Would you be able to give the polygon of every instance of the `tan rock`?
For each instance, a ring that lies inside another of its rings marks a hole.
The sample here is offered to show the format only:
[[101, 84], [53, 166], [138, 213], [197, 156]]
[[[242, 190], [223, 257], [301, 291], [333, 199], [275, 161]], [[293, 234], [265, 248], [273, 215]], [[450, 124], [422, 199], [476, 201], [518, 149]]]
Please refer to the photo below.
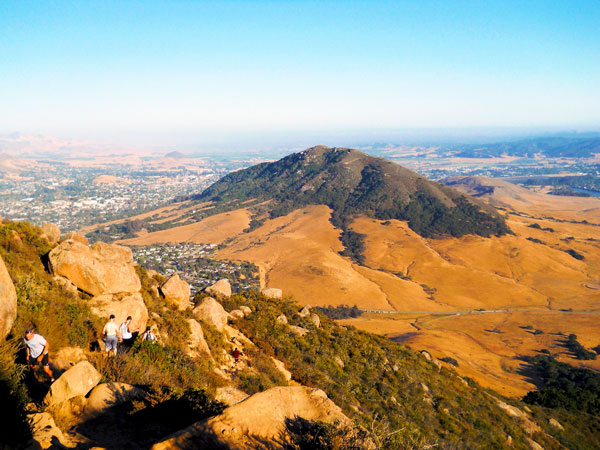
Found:
[[190, 305], [190, 285], [185, 281], [180, 278], [178, 274], [174, 274], [160, 287], [160, 291], [167, 301], [168, 303], [175, 304], [181, 310], [187, 309]]
[[560, 422], [553, 418], [550, 418], [549, 420], [549, 424], [553, 427], [561, 431], [564, 431], [564, 428]]
[[339, 367], [343, 369], [345, 366], [345, 365], [342, 359], [338, 356], [337, 355], [334, 359], [334, 361]]
[[228, 323], [229, 315], [225, 310], [221, 304], [211, 297], [205, 297], [199, 305], [194, 308], [193, 313], [196, 318], [211, 324], [216, 327], [219, 331], [223, 331], [224, 326]]
[[432, 359], [432, 358], [429, 352], [425, 350], [421, 350], [420, 352], [423, 357], [428, 361], [431, 361]]
[[79, 347], [64, 347], [52, 353], [51, 363], [53, 367], [60, 371], [65, 371], [72, 367], [79, 362], [87, 360], [87, 354], [85, 350]]
[[216, 389], [215, 399], [227, 405], [227, 406], [231, 406], [241, 402], [247, 399], [249, 395], [242, 391], [231, 386], [224, 386]]
[[531, 450], [544, 450], [544, 448], [539, 444], [531, 439], [527, 438], [527, 441], [529, 445]]
[[282, 290], [278, 288], [264, 288], [260, 290], [262, 294], [269, 298], [281, 299], [282, 297]]
[[201, 324], [195, 320], [190, 318], [187, 321], [190, 327], [190, 337], [188, 343], [188, 350], [187, 354], [192, 357], [197, 357], [204, 353], [208, 355], [212, 358], [211, 352], [209, 347], [205, 339]]
[[97, 385], [89, 394], [84, 411], [86, 418], [94, 417], [103, 413], [109, 409], [122, 403], [133, 400], [139, 400], [145, 397], [146, 393], [142, 390], [126, 383], [111, 382]]
[[223, 332], [228, 340], [233, 344], [231, 345], [237, 346], [242, 348], [246, 348], [255, 347], [255, 344], [247, 337], [241, 332], [235, 328], [226, 324], [223, 328]]
[[318, 328], [322, 327], [321, 326], [321, 323], [320, 318], [317, 314], [313, 313], [310, 316], [310, 321]]
[[218, 297], [219, 296], [230, 297], [232, 292], [231, 287], [229, 280], [225, 279], [221, 279], [212, 285], [206, 288], [205, 290], [208, 294], [213, 295]]
[[535, 422], [523, 411], [518, 408], [508, 404], [496, 398], [494, 398], [497, 404], [503, 411], [510, 416], [520, 420], [523, 427], [527, 432], [531, 435], [537, 432], [542, 432], [541, 427]]
[[288, 324], [288, 320], [286, 316], [283, 314], [281, 314], [281, 315], [277, 317], [276, 321], [281, 324]]
[[292, 325], [291, 327], [290, 325], [290, 330], [296, 334], [300, 336], [304, 336], [309, 333], [309, 330], [305, 328], [297, 326]]
[[42, 226], [42, 233], [43, 231], [42, 237], [46, 238], [50, 244], [54, 244], [59, 242], [61, 235], [59, 227], [51, 223], [47, 223]]
[[54, 274], [64, 276], [76, 285], [79, 289], [92, 295], [109, 294], [128, 292], [138, 292], [142, 286], [134, 267], [131, 250], [125, 247], [98, 242], [90, 247], [75, 239], [67, 239], [51, 251], [49, 255], [50, 263]]
[[61, 286], [68, 292], [72, 295], [74, 296], [78, 295], [79, 292], [77, 286], [68, 279], [59, 275], [54, 275], [53, 279], [56, 283], [57, 284]]
[[232, 317], [233, 318], [237, 320], [242, 319], [246, 318], [245, 317], [244, 313], [240, 309], [236, 309], [229, 312]]
[[0, 340], [4, 340], [9, 333], [16, 318], [17, 312], [17, 297], [14, 285], [3, 260], [0, 255]]
[[78, 395], [62, 402], [50, 405], [46, 410], [46, 412], [50, 412], [53, 417], [59, 424], [62, 429], [68, 429], [82, 422], [83, 420], [83, 412], [87, 403], [87, 399], [82, 395]]
[[9, 249], [14, 251], [21, 252], [23, 249], [23, 244], [20, 236], [16, 230], [10, 230], [9, 237]]
[[97, 385], [101, 378], [101, 376], [95, 368], [87, 361], [82, 361], [77, 364], [62, 374], [51, 386], [49, 391], [44, 400], [44, 404], [51, 405], [60, 403], [77, 396], [85, 396], [93, 387]]
[[57, 439], [60, 444], [66, 447], [70, 446], [70, 441], [65, 437], [63, 433], [56, 425], [51, 415], [44, 411], [43, 413], [31, 414], [27, 416], [31, 426], [33, 437], [33, 442], [38, 445], [30, 447], [33, 448], [42, 448], [40, 449], [56, 448], [55, 443]]
[[115, 320], [119, 325], [126, 320], [127, 316], [132, 316], [132, 321], [130, 325], [130, 330], [144, 332], [148, 318], [148, 311], [141, 294], [137, 292], [129, 294], [109, 294], [97, 295], [90, 300], [90, 306], [92, 311], [99, 316], [107, 319], [111, 314], [115, 314]]
[[297, 417], [312, 421], [321, 421], [329, 423], [338, 422], [346, 426], [351, 422], [343, 413], [339, 407], [329, 400], [323, 391], [302, 386], [290, 386], [288, 387], [276, 387], [252, 396], [242, 402], [228, 408], [220, 415], [203, 422], [196, 423], [187, 428], [156, 444], [151, 448], [155, 450], [174, 449], [197, 449], [201, 443], [207, 448], [211, 443], [201, 441], [208, 433], [218, 437], [219, 441], [237, 449], [256, 449], [256, 438], [261, 441], [278, 439], [285, 426], [285, 420]]
[[305, 305], [298, 313], [299, 316], [303, 318], [305, 318], [309, 317], [311, 313], [309, 305]]
[[69, 240], [73, 240], [81, 243], [89, 247], [89, 243], [88, 239], [84, 236], [76, 232], [70, 232], [65, 236], [64, 241]]
[[245, 317], [247, 317], [252, 314], [252, 311], [250, 307], [243, 305], [244, 306], [240, 306], [239, 308], [243, 313]]
[[274, 364], [277, 369], [284, 377], [287, 382], [291, 381], [292, 377], [292, 375], [290, 371], [289, 371], [285, 368], [285, 364], [281, 361], [273, 357], [271, 357], [272, 360]]

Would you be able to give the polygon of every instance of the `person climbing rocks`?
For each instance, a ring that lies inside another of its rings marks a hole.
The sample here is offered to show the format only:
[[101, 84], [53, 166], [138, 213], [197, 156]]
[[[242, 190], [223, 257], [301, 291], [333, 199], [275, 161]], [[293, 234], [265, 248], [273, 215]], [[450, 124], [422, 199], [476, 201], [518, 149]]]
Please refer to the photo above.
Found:
[[239, 358], [241, 353], [240, 352], [237, 347], [235, 347], [232, 353], [236, 364], [239, 362]]
[[105, 350], [107, 355], [112, 351], [116, 357], [118, 342], [122, 342], [122, 339], [118, 325], [115, 322], [115, 318], [114, 314], [110, 314], [109, 320], [104, 326], [103, 331], [103, 335], [105, 338]]
[[156, 337], [151, 331], [151, 327], [147, 325], [146, 329], [141, 338], [142, 342], [147, 341], [152, 342], [156, 342]]
[[41, 363], [44, 371], [50, 378], [51, 383], [55, 381], [52, 370], [51, 369], [49, 363], [48, 351], [50, 346], [44, 337], [35, 333], [33, 329], [29, 329], [25, 331], [24, 342], [26, 345], [26, 355], [27, 363], [31, 370], [36, 370], [38, 366], [38, 363]]
[[132, 316], [127, 316], [126, 321], [121, 324], [120, 331], [123, 345], [126, 349], [130, 349], [135, 341], [139, 333], [138, 331], [131, 331], [130, 326], [132, 320]]

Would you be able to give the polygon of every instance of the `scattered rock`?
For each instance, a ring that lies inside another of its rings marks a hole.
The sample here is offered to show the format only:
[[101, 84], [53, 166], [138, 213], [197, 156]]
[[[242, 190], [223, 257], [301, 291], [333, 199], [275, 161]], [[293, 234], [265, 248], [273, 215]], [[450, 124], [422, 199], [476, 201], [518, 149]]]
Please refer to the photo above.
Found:
[[56, 283], [57, 284], [63, 287], [66, 291], [70, 293], [71, 295], [76, 296], [78, 295], [78, 290], [77, 286], [68, 279], [59, 275], [54, 275], [53, 279]]
[[130, 328], [133, 331], [137, 330], [143, 333], [148, 319], [148, 311], [141, 294], [137, 292], [135, 293], [107, 294], [97, 295], [90, 300], [90, 306], [93, 312], [102, 317], [108, 318], [111, 314], [115, 314], [115, 321], [119, 325], [126, 320], [127, 316], [132, 316], [132, 320]]
[[78, 240], [68, 239], [49, 252], [49, 259], [54, 274], [64, 276], [76, 285], [79, 289], [92, 295], [138, 292], [141, 288], [141, 283], [133, 264], [133, 259], [131, 249], [125, 247], [98, 242], [89, 247]]
[[280, 299], [282, 298], [282, 290], [278, 288], [263, 288], [262, 290], [261, 288], [261, 293], [265, 296], [269, 298]]
[[190, 287], [188, 283], [180, 278], [178, 274], [174, 274], [160, 287], [160, 291], [167, 301], [169, 303], [174, 304], [181, 310], [187, 309], [190, 305]]
[[60, 403], [77, 396], [85, 396], [91, 389], [97, 385], [101, 378], [101, 376], [95, 368], [87, 361], [82, 361], [77, 364], [62, 374], [51, 386], [49, 391], [44, 400], [44, 404], [51, 405]]
[[224, 326], [228, 324], [229, 315], [225, 310], [221, 304], [211, 297], [205, 297], [199, 305], [194, 308], [193, 313], [196, 318], [204, 321], [216, 327], [219, 331], [223, 331]]
[[98, 384], [90, 393], [85, 406], [84, 411], [86, 418], [93, 417], [104, 413], [109, 409], [122, 403], [134, 400], [142, 399], [147, 395], [144, 391], [129, 384], [116, 382]]
[[83, 414], [87, 401], [87, 399], [82, 395], [78, 395], [62, 402], [51, 405], [46, 409], [60, 425], [61, 428], [66, 430], [82, 422], [83, 418]]
[[228, 386], [222, 387], [216, 389], [215, 399], [227, 405], [227, 406], [231, 406], [241, 402], [247, 399], [249, 395], [242, 391], [232, 386]]
[[550, 418], [549, 420], [549, 424], [553, 427], [556, 428], [561, 431], [564, 431], [564, 427], [555, 419], [554, 418]]
[[317, 314], [313, 313], [310, 316], [310, 321], [318, 328], [322, 327], [321, 326], [321, 323], [320, 318]]
[[421, 354], [426, 360], [431, 361], [432, 359], [430, 353], [425, 350], [421, 350], [420, 352]]
[[531, 435], [536, 432], [540, 432], [541, 430], [540, 426], [529, 418], [527, 414], [518, 408], [511, 405], [507, 404], [496, 398], [494, 398], [498, 406], [503, 410], [510, 416], [519, 419], [522, 423], [525, 430]]
[[304, 336], [309, 333], [309, 330], [305, 328], [297, 326], [292, 325], [291, 327], [290, 325], [290, 330], [296, 334], [300, 336]]
[[437, 367], [438, 371], [441, 371], [442, 367], [442, 366], [441, 362], [437, 359], [432, 357], [431, 362]]
[[305, 305], [298, 313], [299, 316], [303, 318], [309, 317], [311, 313], [309, 305]]
[[232, 292], [230, 283], [228, 279], [222, 279], [205, 289], [205, 292], [212, 295], [219, 296], [230, 297]]
[[425, 383], [421, 383], [421, 387], [422, 389], [425, 393], [429, 393], [430, 391], [428, 387]]
[[208, 354], [212, 358], [211, 354], [210, 349], [205, 339], [201, 324], [195, 320], [190, 318], [186, 320], [190, 326], [190, 337], [188, 342], [189, 350], [188, 355], [193, 357], [197, 357], [204, 353]]
[[19, 252], [23, 250], [23, 244], [20, 236], [16, 230], [10, 230], [9, 235], [9, 248], [12, 250]]
[[250, 307], [243, 305], [244, 306], [240, 306], [239, 308], [243, 313], [245, 317], [247, 317], [252, 314], [252, 311]]
[[243, 348], [255, 347], [255, 344], [241, 332], [235, 328], [228, 325], [224, 325], [223, 332], [229, 341], [235, 346], [240, 346]]
[[51, 223], [47, 223], [42, 226], [42, 230], [43, 234], [41, 236], [46, 239], [51, 244], [55, 244], [60, 241], [61, 233], [59, 227]]
[[274, 364], [277, 369], [284, 377], [287, 382], [291, 381], [292, 377], [292, 375], [290, 371], [289, 371], [285, 368], [285, 364], [281, 361], [273, 357], [271, 357], [272, 360]]
[[531, 439], [527, 438], [527, 441], [530, 446], [531, 450], [544, 450], [544, 448], [536, 442]]
[[196, 423], [176, 433], [170, 437], [154, 445], [152, 450], [179, 449], [192, 449], [199, 448], [199, 443], [205, 443], [205, 448], [209, 448], [211, 442], [202, 442], [209, 435], [218, 436], [218, 441], [235, 449], [256, 449], [256, 442], [264, 443], [265, 440], [276, 440], [285, 427], [285, 420], [297, 417], [312, 421], [321, 421], [329, 423], [338, 422], [343, 425], [347, 425], [351, 422], [343, 413], [339, 407], [329, 400], [323, 391], [302, 386], [290, 386], [288, 387], [276, 387], [252, 396], [242, 402], [228, 408], [220, 415], [203, 422]]
[[281, 314], [281, 315], [277, 317], [276, 321], [281, 324], [288, 324], [288, 320], [286, 316], [283, 314]]
[[343, 369], [345, 366], [345, 365], [342, 359], [338, 356], [337, 355], [334, 359], [334, 361], [339, 367]]
[[2, 258], [0, 255], [0, 340], [4, 340], [9, 333], [16, 317], [17, 313], [17, 297], [15, 288]]
[[34, 445], [29, 448], [39, 448], [43, 449], [54, 448], [59, 448], [56, 442], [64, 447], [69, 447], [71, 443], [64, 435], [60, 429], [56, 425], [51, 415], [44, 411], [43, 413], [31, 414], [27, 416], [30, 422], [33, 436]]
[[237, 320], [240, 319], [244, 319], [245, 317], [244, 313], [239, 309], [235, 309], [230, 312], [231, 317]]

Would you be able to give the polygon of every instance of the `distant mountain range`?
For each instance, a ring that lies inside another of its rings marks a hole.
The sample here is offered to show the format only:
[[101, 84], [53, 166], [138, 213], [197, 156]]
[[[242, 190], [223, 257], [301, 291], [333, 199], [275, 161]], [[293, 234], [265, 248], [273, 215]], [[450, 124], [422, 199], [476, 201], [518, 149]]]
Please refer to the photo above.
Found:
[[504, 155], [522, 157], [532, 157], [535, 155], [540, 155], [551, 158], [561, 157], [584, 158], [592, 157], [596, 154], [600, 153], [600, 136], [582, 137], [565, 137], [558, 136], [554, 137], [531, 138], [510, 142], [504, 142], [481, 145], [466, 145], [454, 146], [458, 152], [453, 156], [469, 158], [486, 158], [499, 157]]
[[205, 202], [261, 205], [255, 219], [255, 227], [266, 219], [285, 215], [294, 210], [310, 205], [327, 205], [333, 210], [331, 222], [337, 227], [345, 230], [353, 217], [361, 214], [380, 220], [400, 219], [408, 221], [409, 226], [423, 237], [433, 237], [443, 235], [461, 236], [467, 234], [475, 234], [485, 236], [505, 234], [509, 231], [502, 217], [488, 206], [447, 186], [429, 180], [420, 175], [386, 159], [373, 157], [353, 149], [318, 146], [299, 153], [292, 154], [276, 162], [259, 164], [227, 175], [200, 194], [194, 196], [193, 200]]

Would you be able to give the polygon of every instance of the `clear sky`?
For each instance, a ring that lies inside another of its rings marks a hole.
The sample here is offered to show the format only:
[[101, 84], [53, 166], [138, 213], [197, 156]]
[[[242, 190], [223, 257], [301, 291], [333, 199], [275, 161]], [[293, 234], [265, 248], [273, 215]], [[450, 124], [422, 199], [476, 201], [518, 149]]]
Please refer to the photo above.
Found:
[[4, 1], [0, 1], [0, 133], [18, 131], [67, 136], [178, 144], [230, 136], [362, 132], [377, 135], [377, 131], [411, 128], [494, 127], [561, 127], [583, 129], [600, 127], [600, 2], [593, 1], [425, 1], [217, 1]]

